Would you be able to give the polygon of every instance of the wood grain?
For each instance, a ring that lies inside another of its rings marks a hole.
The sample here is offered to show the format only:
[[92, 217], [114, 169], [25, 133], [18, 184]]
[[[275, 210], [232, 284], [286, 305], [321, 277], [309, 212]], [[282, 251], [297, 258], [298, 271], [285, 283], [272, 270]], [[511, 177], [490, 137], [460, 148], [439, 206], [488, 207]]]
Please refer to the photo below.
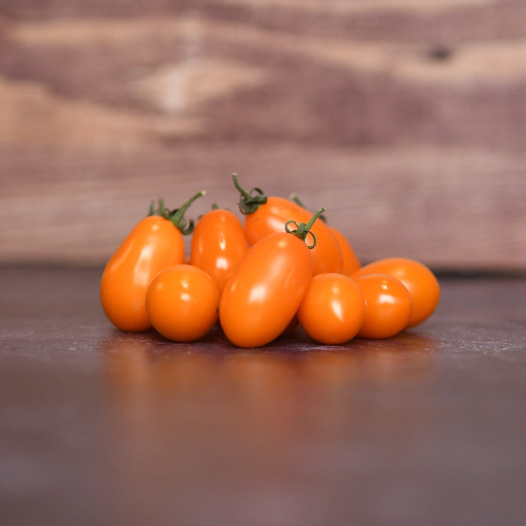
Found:
[[212, 201], [235, 210], [237, 197], [231, 183], [231, 172], [238, 172], [242, 183], [284, 196], [296, 191], [310, 208], [327, 207], [329, 222], [345, 231], [363, 262], [389, 255], [405, 255], [420, 259], [437, 269], [526, 270], [526, 6], [519, 0], [384, 1], [253, 1], [227, 0], [160, 2], [117, 2], [0, 0], [0, 262], [38, 262], [101, 265], [155, 198], [162, 197], [175, 207], [202, 187], [209, 193], [193, 207], [194, 217], [208, 209]]
[[185, 343], [167, 342], [151, 331], [130, 335], [115, 330], [103, 315], [98, 295], [100, 270], [13, 268], [0, 271], [0, 437], [2, 526], [95, 524], [117, 526], [220, 524], [229, 526], [391, 524], [465, 526], [521, 525], [525, 523], [526, 433], [524, 371], [526, 367], [526, 279], [442, 279], [443, 301], [425, 324], [386, 340], [355, 339], [338, 346], [322, 346], [308, 339], [299, 327], [261, 349], [239, 350], [230, 345], [218, 327], [200, 341]]

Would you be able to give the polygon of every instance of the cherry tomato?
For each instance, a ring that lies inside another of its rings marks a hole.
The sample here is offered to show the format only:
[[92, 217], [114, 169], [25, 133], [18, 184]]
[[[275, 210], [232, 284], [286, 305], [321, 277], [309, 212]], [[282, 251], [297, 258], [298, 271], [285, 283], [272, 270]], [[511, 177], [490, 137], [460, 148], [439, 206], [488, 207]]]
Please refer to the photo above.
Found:
[[339, 244], [342, 255], [342, 266], [341, 273], [347, 276], [351, 276], [352, 273], [357, 271], [361, 266], [361, 264], [356, 255], [352, 247], [345, 236], [337, 229], [333, 227], [329, 227], [331, 231], [337, 240]]
[[101, 278], [100, 289], [100, 296], [103, 309], [109, 320], [118, 328], [124, 331], [136, 332], [145, 330], [151, 327], [145, 306], [145, 299], [148, 286], [157, 273], [168, 266], [183, 262], [184, 254], [183, 232], [185, 233], [186, 222], [183, 217], [185, 211], [191, 202], [205, 193], [201, 192], [194, 196], [178, 210], [172, 213], [166, 210], [160, 201], [158, 215], [151, 215], [141, 220], [128, 235], [107, 263]]
[[400, 281], [392, 276], [381, 274], [368, 274], [355, 278], [356, 282], [362, 290], [366, 299], [365, 319], [358, 333], [360, 337], [379, 339], [394, 336], [405, 328], [411, 315], [412, 307], [411, 297], [408, 291]]
[[[340, 272], [345, 275], [349, 276], [354, 272], [360, 268], [361, 264], [347, 238], [337, 229], [329, 225], [329, 228], [339, 244], [342, 256], [342, 267]], [[297, 194], [294, 193], [290, 195], [290, 200], [300, 206], [306, 208], [300, 199]], [[326, 219], [323, 215], [319, 218], [327, 224]]]
[[[276, 197], [267, 197], [258, 189], [252, 189], [259, 195], [253, 195], [240, 188], [234, 173], [234, 184], [241, 194], [240, 209], [245, 215], [245, 229], [248, 241], [252, 245], [269, 234], [284, 231], [284, 226], [289, 220], [293, 220], [297, 223], [307, 223], [313, 214], [301, 206], [287, 199]], [[338, 242], [329, 228], [323, 221], [316, 221], [311, 230], [317, 240], [317, 244], [311, 251], [313, 263], [313, 275], [329, 272], [340, 272], [342, 268], [342, 254]]]
[[[312, 274], [313, 263], [309, 248], [301, 236], [285, 232], [270, 234], [254, 244], [249, 250], [245, 257], [224, 288], [220, 302], [219, 313], [221, 326], [227, 338], [234, 344], [240, 347], [256, 347], [265, 345], [280, 335], [291, 323], [307, 290]], [[311, 227], [320, 210], [307, 225], [307, 230]], [[298, 232], [303, 229], [304, 224], [298, 228]]]
[[315, 275], [312, 279], [306, 294], [298, 310], [298, 319], [305, 332], [312, 338], [320, 343], [332, 345], [346, 342], [352, 339], [359, 331], [364, 321], [365, 313], [365, 296], [361, 289], [355, 281], [345, 275], [333, 273]]
[[234, 213], [223, 209], [214, 209], [203, 215], [196, 224], [192, 237], [190, 263], [204, 270], [215, 281], [221, 293], [224, 288], [226, 282], [238, 266], [248, 250], [248, 243], [242, 223]]
[[381, 259], [364, 266], [356, 272], [352, 274], [352, 278], [372, 273], [379, 273], [391, 275], [399, 280], [405, 285], [411, 296], [413, 304], [413, 308], [411, 316], [405, 328], [413, 327], [423, 322], [433, 313], [439, 302], [440, 298], [440, 286], [438, 280], [430, 269], [422, 263], [411, 259], [410, 258], [391, 258]]
[[220, 294], [217, 286], [210, 276], [200, 268], [185, 264], [180, 264], [166, 268], [156, 275], [148, 288], [145, 303], [148, 316], [155, 330], [168, 339], [180, 342], [186, 342], [199, 339], [209, 332], [217, 320]]

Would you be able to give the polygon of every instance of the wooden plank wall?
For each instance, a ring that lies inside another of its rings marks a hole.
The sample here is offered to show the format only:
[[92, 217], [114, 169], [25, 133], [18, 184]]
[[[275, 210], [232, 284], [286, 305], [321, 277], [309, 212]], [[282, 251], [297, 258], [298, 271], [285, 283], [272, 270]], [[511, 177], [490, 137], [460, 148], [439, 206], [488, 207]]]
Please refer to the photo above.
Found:
[[260, 186], [270, 194], [286, 196], [296, 191], [311, 209], [326, 205], [329, 222], [345, 232], [363, 262], [390, 255], [414, 256], [438, 270], [526, 270], [526, 2], [519, 0], [138, 0], [133, 2], [93, 0], [0, 0], [0, 263], [44, 263], [102, 265], [136, 221], [145, 214], [151, 200], [162, 196], [174, 208], [202, 187], [209, 193], [193, 206], [193, 217], [207, 210], [213, 202], [234, 209], [237, 198], [230, 177], [235, 170], [246, 187]]

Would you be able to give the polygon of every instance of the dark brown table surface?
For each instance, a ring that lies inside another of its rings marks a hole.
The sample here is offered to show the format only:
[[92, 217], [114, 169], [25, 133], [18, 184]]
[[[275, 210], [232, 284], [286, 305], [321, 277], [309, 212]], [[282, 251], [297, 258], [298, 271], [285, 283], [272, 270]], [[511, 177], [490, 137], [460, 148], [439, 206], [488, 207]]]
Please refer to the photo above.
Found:
[[386, 341], [355, 340], [344, 346], [326, 347], [311, 343], [299, 330], [260, 350], [233, 349], [217, 330], [198, 344], [174, 344], [151, 333], [128, 335], [111, 328], [98, 304], [99, 271], [29, 268], [0, 269], [0, 522], [1, 526], [97, 524], [126, 525], [384, 525], [526, 525], [526, 279], [442, 278], [443, 301], [432, 318], [419, 327]]

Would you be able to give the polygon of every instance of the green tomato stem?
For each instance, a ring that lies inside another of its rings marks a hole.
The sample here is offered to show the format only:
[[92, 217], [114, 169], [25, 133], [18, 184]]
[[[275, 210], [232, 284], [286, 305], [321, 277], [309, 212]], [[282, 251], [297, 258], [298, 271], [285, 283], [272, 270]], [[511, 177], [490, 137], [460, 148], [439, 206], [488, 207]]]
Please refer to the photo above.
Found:
[[232, 175], [235, 188], [240, 192], [240, 201], [238, 204], [240, 210], [242, 214], [247, 215], [254, 213], [262, 205], [266, 203], [268, 198], [260, 188], [253, 188], [248, 192], [240, 186], [236, 173], [233, 173]]
[[192, 220], [187, 221], [184, 217], [185, 212], [196, 199], [205, 195], [207, 191], [203, 190], [194, 195], [179, 208], [169, 211], [168, 209], [164, 209], [162, 214], [165, 218], [174, 224], [180, 231], [184, 235], [188, 235], [192, 233], [194, 226], [194, 221]]
[[[322, 208], [317, 211], [309, 221], [308, 223], [301, 223], [298, 225], [297, 221], [292, 220], [288, 221], [285, 225], [285, 229], [287, 233], [291, 233], [299, 238], [306, 243], [306, 238], [309, 233], [313, 239], [313, 245], [307, 245], [309, 249], [313, 249], [316, 246], [317, 242], [316, 236], [310, 231], [314, 223], [323, 213], [326, 209], [322, 207]], [[296, 229], [290, 229], [288, 224], [294, 224], [296, 227]]]
[[[307, 209], [296, 193], [292, 193], [291, 195], [290, 193], [289, 199], [303, 208]], [[325, 223], [327, 223], [327, 219], [326, 219], [325, 215], [321, 214], [319, 217], [320, 221], [321, 220]]]
[[164, 201], [160, 197], [157, 201], [157, 208], [155, 208], [155, 201], [152, 201], [149, 208], [148, 216], [157, 216], [166, 217], [166, 215], [169, 211], [164, 205]]
[[151, 216], [155, 215], [154, 203], [153, 199], [152, 202], [151, 202], [147, 216]]

